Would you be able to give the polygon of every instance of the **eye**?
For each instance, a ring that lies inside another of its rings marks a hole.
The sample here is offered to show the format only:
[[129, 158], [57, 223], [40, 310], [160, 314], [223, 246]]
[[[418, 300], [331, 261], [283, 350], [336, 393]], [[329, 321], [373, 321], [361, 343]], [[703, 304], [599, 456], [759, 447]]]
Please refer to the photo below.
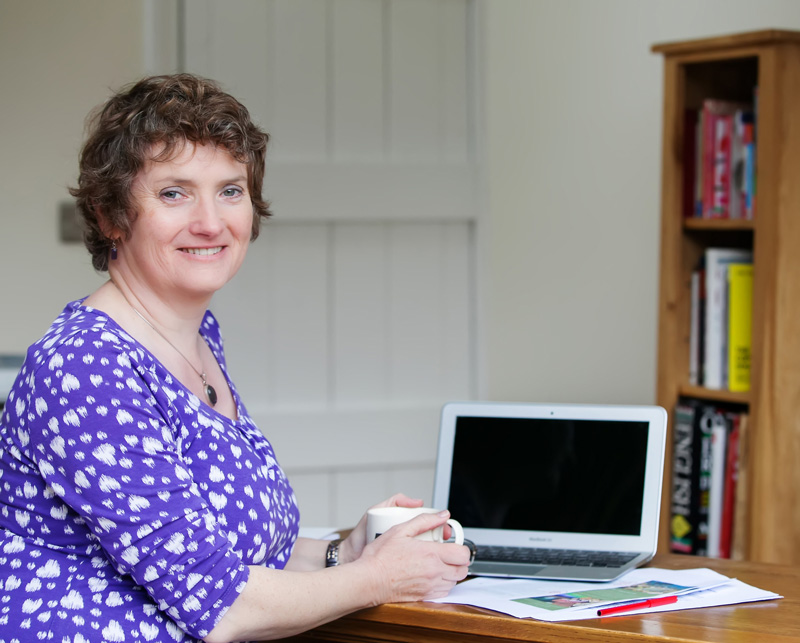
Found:
[[169, 189], [162, 190], [159, 194], [160, 197], [168, 201], [175, 201], [179, 199], [183, 196], [179, 190], [172, 188], [167, 188]]
[[243, 191], [240, 187], [231, 186], [226, 188], [222, 192], [222, 196], [229, 198], [235, 198], [243, 195]]

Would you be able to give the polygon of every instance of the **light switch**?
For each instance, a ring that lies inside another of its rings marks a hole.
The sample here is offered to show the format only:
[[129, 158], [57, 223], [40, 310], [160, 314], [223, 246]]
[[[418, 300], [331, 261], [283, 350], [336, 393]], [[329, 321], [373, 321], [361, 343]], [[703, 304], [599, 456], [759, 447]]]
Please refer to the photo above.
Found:
[[62, 201], [59, 205], [59, 240], [65, 243], [70, 243], [81, 242], [83, 239], [82, 226], [77, 209], [76, 205], [74, 201]]

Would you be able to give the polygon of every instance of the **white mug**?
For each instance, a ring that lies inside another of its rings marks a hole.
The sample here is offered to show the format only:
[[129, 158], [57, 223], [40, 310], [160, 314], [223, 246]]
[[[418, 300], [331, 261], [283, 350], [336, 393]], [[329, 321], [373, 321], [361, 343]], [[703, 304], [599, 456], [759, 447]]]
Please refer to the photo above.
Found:
[[[425, 513], [439, 513], [438, 509], [427, 507], [408, 508], [404, 507], [380, 507], [367, 510], [367, 542], [371, 542], [392, 527], [410, 520], [418, 515]], [[420, 534], [415, 538], [423, 540], [442, 543], [444, 539], [444, 525]], [[455, 544], [464, 544], [464, 533], [461, 524], [453, 519], [448, 519], [447, 524], [451, 527]]]

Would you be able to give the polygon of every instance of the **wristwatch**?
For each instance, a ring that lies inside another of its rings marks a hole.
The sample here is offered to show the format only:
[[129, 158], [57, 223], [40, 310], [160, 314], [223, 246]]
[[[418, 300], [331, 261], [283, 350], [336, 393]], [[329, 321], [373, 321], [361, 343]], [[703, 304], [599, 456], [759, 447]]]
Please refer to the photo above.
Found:
[[339, 547], [343, 539], [336, 539], [331, 541], [330, 541], [327, 547], [325, 564], [326, 568], [340, 565], [339, 556]]

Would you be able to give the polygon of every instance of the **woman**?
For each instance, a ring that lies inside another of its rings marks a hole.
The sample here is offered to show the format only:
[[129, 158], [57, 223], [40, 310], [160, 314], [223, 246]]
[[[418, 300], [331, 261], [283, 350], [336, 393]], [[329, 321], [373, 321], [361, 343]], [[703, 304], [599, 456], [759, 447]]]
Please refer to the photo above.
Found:
[[[0, 421], [0, 564], [6, 577], [0, 580], [0, 624], [10, 640], [99, 641], [242, 640], [284, 637], [373, 604], [440, 597], [467, 574], [468, 548], [420, 541], [412, 537], [446, 522], [447, 512], [419, 516], [367, 545], [364, 519], [341, 544], [297, 538], [298, 513], [294, 496], [267, 440], [253, 423], [227, 374], [218, 324], [207, 308], [213, 294], [234, 276], [269, 209], [261, 197], [267, 136], [251, 122], [246, 109], [210, 81], [183, 74], [145, 79], [112, 97], [95, 117], [81, 156], [78, 187], [73, 192], [86, 223], [86, 243], [96, 269], [109, 272], [109, 280], [85, 299], [69, 303], [41, 340], [30, 348]], [[420, 506], [421, 502], [397, 494], [382, 505]]]

